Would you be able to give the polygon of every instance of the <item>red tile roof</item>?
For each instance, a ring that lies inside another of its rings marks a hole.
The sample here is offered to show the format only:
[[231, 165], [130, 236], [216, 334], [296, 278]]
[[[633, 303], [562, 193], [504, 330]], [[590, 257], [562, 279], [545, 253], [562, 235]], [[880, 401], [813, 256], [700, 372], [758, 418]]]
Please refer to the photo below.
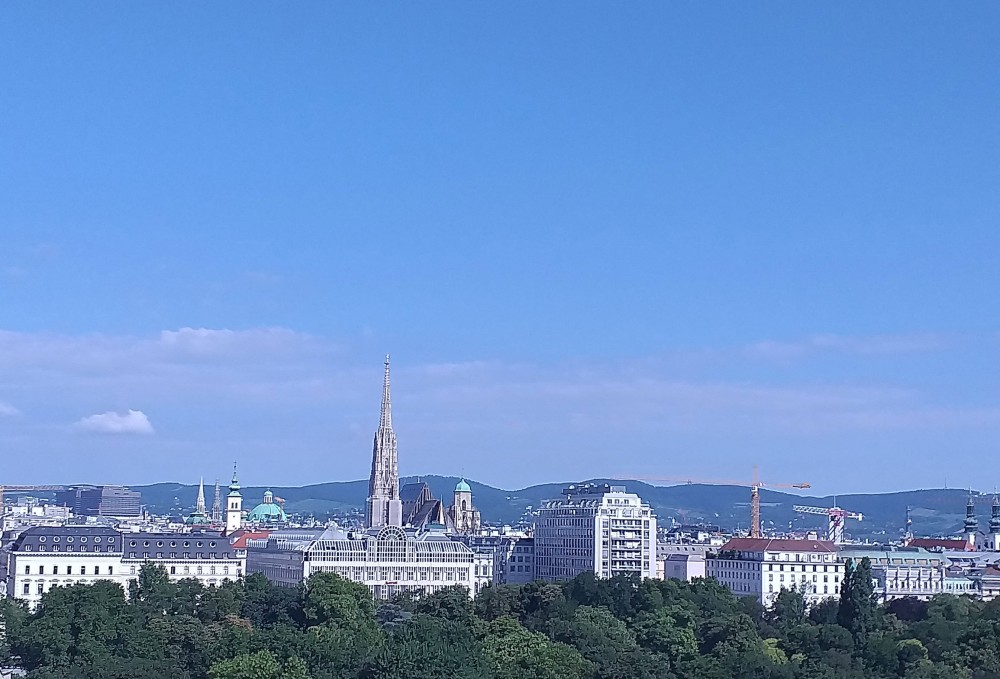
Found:
[[728, 551], [757, 552], [773, 552], [777, 551], [794, 552], [836, 552], [836, 547], [833, 542], [816, 540], [756, 538], [732, 538], [720, 549]]
[[250, 539], [260, 539], [267, 538], [272, 531], [241, 531], [241, 534], [232, 541], [232, 546], [237, 549], [247, 549], [247, 541]]

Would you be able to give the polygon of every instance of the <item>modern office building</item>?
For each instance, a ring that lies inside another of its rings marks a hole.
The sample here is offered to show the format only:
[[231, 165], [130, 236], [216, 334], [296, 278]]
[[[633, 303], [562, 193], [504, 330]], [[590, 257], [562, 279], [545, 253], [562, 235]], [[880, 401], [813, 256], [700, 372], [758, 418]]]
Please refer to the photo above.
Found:
[[815, 540], [752, 538], [733, 538], [721, 547], [716, 555], [710, 553], [706, 561], [706, 573], [738, 596], [753, 596], [767, 607], [782, 589], [794, 589], [804, 594], [807, 603], [811, 605], [827, 598], [838, 596], [845, 569], [845, 563], [838, 558], [837, 547], [833, 542]]
[[535, 522], [533, 563], [535, 578], [551, 581], [568, 580], [583, 572], [592, 571], [599, 577], [609, 577], [623, 573], [631, 573], [647, 578], [656, 577], [656, 520], [649, 506], [636, 494], [627, 492], [624, 486], [613, 486], [606, 484], [584, 484], [565, 487], [562, 498], [543, 502]]
[[467, 545], [452, 539], [442, 531], [417, 531], [392, 525], [358, 534], [349, 534], [337, 528], [321, 530], [289, 530], [275, 531], [265, 538], [247, 540], [247, 567], [249, 573], [261, 573], [274, 583], [285, 586], [296, 586], [316, 573], [331, 572], [369, 587], [375, 599], [388, 599], [396, 594], [409, 591], [427, 594], [448, 586], [464, 585], [472, 594], [476, 587], [476, 555]]
[[141, 494], [126, 487], [105, 485], [100, 486], [84, 485], [77, 485], [57, 493], [57, 503], [70, 508], [73, 514], [77, 516], [101, 516], [115, 518], [135, 518], [142, 515]]

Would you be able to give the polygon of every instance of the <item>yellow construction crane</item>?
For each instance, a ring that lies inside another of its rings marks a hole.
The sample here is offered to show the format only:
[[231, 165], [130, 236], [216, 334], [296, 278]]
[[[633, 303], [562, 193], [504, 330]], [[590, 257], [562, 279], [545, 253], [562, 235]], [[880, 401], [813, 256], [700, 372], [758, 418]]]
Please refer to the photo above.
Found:
[[760, 480], [757, 467], [754, 465], [753, 480], [741, 480], [700, 479], [688, 477], [644, 477], [640, 476], [620, 477], [620, 479], [659, 482], [671, 482], [693, 484], [749, 486], [751, 490], [750, 538], [761, 538], [760, 493], [760, 488], [766, 486], [770, 488], [801, 489], [811, 488], [811, 484], [807, 482], [793, 483], [771, 483]]

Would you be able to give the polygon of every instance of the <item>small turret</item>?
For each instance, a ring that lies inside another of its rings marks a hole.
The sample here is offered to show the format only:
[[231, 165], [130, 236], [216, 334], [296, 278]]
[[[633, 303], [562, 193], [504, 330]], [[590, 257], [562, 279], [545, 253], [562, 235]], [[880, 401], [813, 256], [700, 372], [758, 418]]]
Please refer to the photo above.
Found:
[[971, 551], [976, 549], [976, 538], [978, 530], [978, 519], [975, 513], [975, 500], [972, 491], [970, 490], [967, 506], [966, 517], [964, 524], [964, 534], [967, 542], [966, 549]]

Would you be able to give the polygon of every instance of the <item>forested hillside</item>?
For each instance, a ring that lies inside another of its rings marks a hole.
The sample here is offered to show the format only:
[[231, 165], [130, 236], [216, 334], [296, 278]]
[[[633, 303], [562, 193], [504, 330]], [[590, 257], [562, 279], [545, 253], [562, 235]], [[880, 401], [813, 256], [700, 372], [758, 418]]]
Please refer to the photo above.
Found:
[[194, 580], [171, 582], [160, 568], [145, 566], [129, 597], [111, 582], [52, 589], [33, 613], [4, 601], [2, 607], [7, 634], [0, 646], [0, 659], [28, 670], [30, 679], [661, 679], [726, 679], [730, 678], [817, 679], [988, 679], [1000, 677], [1000, 602], [988, 603], [942, 595], [927, 603], [905, 599], [884, 610], [874, 603], [869, 566], [864, 561], [846, 581], [842, 597], [807, 611], [799, 594], [785, 591], [769, 611], [750, 600], [738, 600], [713, 581], [639, 581], [623, 577], [602, 581], [585, 574], [568, 583], [489, 587], [473, 601], [462, 588], [449, 588], [422, 599], [402, 599], [389, 603], [373, 603], [366, 588], [331, 574], [316, 575], [299, 589], [278, 589], [258, 574], [220, 588], [204, 589]]
[[[825, 516], [795, 514], [793, 507], [798, 504], [828, 507], [835, 504], [864, 515], [863, 522], [848, 521], [848, 535], [882, 541], [901, 537], [907, 507], [911, 508], [914, 532], [919, 535], [953, 534], [962, 529], [968, 490], [950, 489], [919, 490], [891, 493], [816, 497], [762, 489], [762, 515], [767, 528], [780, 531], [785, 529], [826, 531]], [[672, 521], [716, 524], [727, 530], [746, 529], [749, 519], [749, 488], [738, 486], [695, 484], [660, 486], [638, 481], [593, 479], [597, 482], [622, 484], [651, 504], [663, 525]], [[320, 516], [363, 509], [368, 490], [368, 480], [333, 482], [297, 487], [274, 487], [272, 492], [285, 500], [285, 511]], [[512, 523], [523, 517], [526, 510], [558, 496], [570, 482], [537, 485], [515, 490], [506, 490], [470, 480], [476, 504], [486, 521]], [[154, 512], [186, 515], [194, 505], [198, 486], [167, 483], [132, 487], [142, 493], [144, 503]], [[430, 486], [435, 496], [449, 503], [458, 478], [432, 475], [418, 478]], [[266, 487], [243, 488], [244, 506], [252, 508], [262, 498]], [[985, 525], [990, 515], [991, 495], [976, 503], [981, 522]], [[407, 477], [402, 482], [417, 481], [418, 477]]]

